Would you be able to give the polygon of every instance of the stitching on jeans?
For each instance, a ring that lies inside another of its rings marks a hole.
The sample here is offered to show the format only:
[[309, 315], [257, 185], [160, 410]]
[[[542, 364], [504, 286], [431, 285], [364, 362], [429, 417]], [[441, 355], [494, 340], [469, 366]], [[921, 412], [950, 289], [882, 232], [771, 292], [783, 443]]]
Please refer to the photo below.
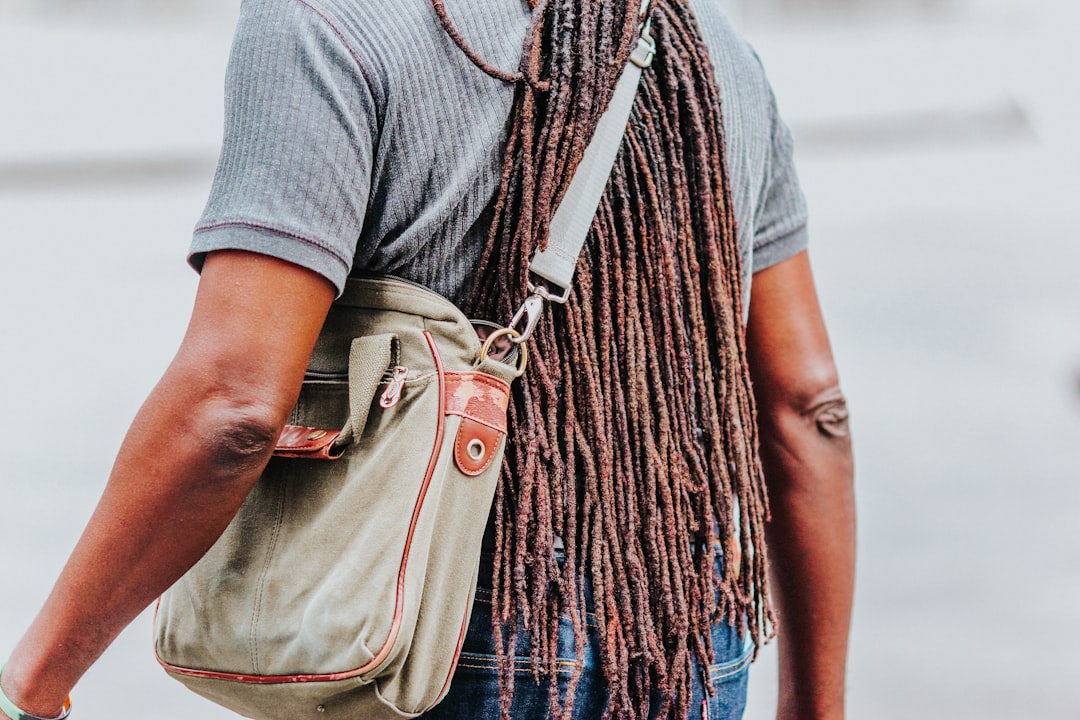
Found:
[[[492, 591], [484, 588], [478, 587], [474, 599], [474, 604], [479, 603], [487, 605], [492, 605]], [[597, 622], [595, 613], [591, 612], [585, 612], [585, 623], [587, 627], [598, 628], [599, 626]], [[564, 618], [568, 620], [569, 618]]]
[[[464, 656], [468, 653], [461, 653], [462, 660], [459, 660], [458, 667], [467, 667], [477, 669], [493, 669], [497, 668], [497, 663], [494, 658], [489, 661], [478, 656], [473, 656], [466, 660]], [[515, 658], [515, 670], [526, 670], [531, 671], [531, 661], [524, 658]], [[555, 663], [557, 667], [569, 670], [578, 667], [578, 663], [569, 660], [557, 659]], [[481, 656], [485, 658], [488, 656]]]
[[[457, 667], [479, 670], [496, 670], [498, 666], [494, 655], [463, 652], [460, 655]], [[580, 666], [576, 661], [558, 658], [555, 662], [557, 675], [565, 675], [571, 673]], [[528, 657], [514, 656], [514, 673], [519, 674], [532, 674], [532, 662]]]
[[[488, 671], [497, 671], [496, 665], [473, 665], [462, 662], [457, 663], [457, 669]], [[515, 667], [514, 674], [528, 677], [532, 677], [532, 670], [528, 668], [519, 668]], [[560, 668], [556, 670], [556, 675], [568, 677], [572, 674], [572, 670], [565, 668]]]
[[744, 652], [742, 656], [732, 661], [722, 664], [710, 666], [709, 671], [710, 681], [720, 680], [737, 674], [750, 664], [752, 657], [752, 649]]

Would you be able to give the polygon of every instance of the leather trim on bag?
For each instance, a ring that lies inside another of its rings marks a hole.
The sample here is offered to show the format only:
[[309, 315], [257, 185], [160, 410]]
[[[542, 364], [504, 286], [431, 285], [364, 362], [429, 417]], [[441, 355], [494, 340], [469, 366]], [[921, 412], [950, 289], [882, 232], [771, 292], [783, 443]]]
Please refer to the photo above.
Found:
[[344, 448], [335, 448], [334, 443], [340, 434], [341, 430], [329, 430], [311, 427], [291, 425], [285, 425], [279, 437], [273, 455], [278, 457], [330, 460], [339, 458], [344, 453]]
[[[504, 433], [466, 416], [459, 427], [454, 446], [454, 457], [459, 470], [464, 474], [471, 477], [479, 476], [490, 466], [497, 454], [498, 449]], [[474, 456], [473, 450], [480, 451], [478, 455]]]
[[510, 385], [503, 380], [481, 372], [471, 371], [467, 372], [446, 372], [447, 414], [457, 415], [474, 420], [500, 432], [506, 433], [507, 427], [507, 410], [510, 393]]
[[467, 372], [451, 372], [446, 374], [447, 414], [457, 415], [463, 418], [458, 430], [454, 445], [454, 456], [457, 467], [464, 474], [471, 477], [480, 476], [490, 465], [496, 456], [507, 427], [507, 409], [510, 392], [510, 384], [484, 373], [471, 371]]

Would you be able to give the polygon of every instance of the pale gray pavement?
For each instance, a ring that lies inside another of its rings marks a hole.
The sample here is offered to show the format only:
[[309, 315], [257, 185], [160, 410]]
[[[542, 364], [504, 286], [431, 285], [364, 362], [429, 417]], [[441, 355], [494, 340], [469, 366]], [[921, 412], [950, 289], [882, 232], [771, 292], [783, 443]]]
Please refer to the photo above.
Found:
[[[1080, 154], [1076, 41], [1080, 9], [1070, 0], [969, 0], [942, 14], [787, 19], [780, 23], [744, 16], [795, 131], [813, 216], [812, 255], [855, 423], [860, 517], [859, 578], [849, 693], [852, 718], [1080, 718], [1080, 370], [1080, 251], [1073, 230]], [[127, 423], [179, 344], [197, 279], [182, 262], [189, 234], [205, 198], [220, 130], [220, 87], [235, 4], [200, 2], [178, 12], [168, 2], [95, 4], [75, 13], [59, 0], [35, 0], [37, 7], [62, 9], [52, 27], [26, 11], [33, 3], [0, 0], [0, 241], [7, 254], [0, 268], [0, 435], [6, 442], [0, 457], [0, 654], [6, 654], [39, 606], [92, 508]], [[167, 679], [151, 658], [148, 614], [133, 625], [76, 689], [79, 720], [231, 718]], [[754, 670], [748, 719], [763, 720], [772, 714], [775, 652], [770, 648]]]

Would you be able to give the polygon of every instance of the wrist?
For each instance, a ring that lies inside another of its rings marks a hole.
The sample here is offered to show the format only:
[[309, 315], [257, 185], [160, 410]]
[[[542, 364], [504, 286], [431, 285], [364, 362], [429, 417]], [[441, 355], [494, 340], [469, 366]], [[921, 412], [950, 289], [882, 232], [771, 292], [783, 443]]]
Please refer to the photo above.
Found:
[[776, 716], [777, 720], [845, 720], [845, 714], [843, 708], [832, 710], [788, 710], [780, 709]]
[[845, 720], [845, 705], [842, 698], [837, 701], [829, 702], [824, 701], [820, 698], [805, 696], [799, 699], [786, 701], [783, 699], [779, 702], [776, 716], [777, 720]]
[[12, 688], [9, 679], [6, 675], [6, 666], [0, 668], [0, 717], [4, 720], [64, 720], [69, 716], [71, 704], [69, 697], [64, 700], [62, 706], [44, 714], [37, 714], [41, 708], [33, 707], [23, 704], [27, 702]]

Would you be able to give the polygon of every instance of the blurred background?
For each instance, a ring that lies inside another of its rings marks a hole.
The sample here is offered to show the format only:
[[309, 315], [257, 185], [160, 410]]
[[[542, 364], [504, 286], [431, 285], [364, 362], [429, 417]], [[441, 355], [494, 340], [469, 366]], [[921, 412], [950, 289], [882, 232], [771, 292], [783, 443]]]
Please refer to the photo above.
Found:
[[[853, 416], [857, 452], [860, 554], [848, 694], [851, 718], [1078, 718], [1080, 709], [1080, 259], [1076, 236], [1080, 111], [1076, 0], [726, 0], [728, 9], [759, 51], [797, 141], [800, 169], [812, 212], [812, 258]], [[220, 137], [222, 77], [238, 3], [207, 0], [0, 0], [0, 323], [0, 436], [7, 440], [0, 458], [0, 654], [6, 655], [39, 606], [93, 507], [127, 423], [179, 344], [197, 279], [183, 262], [190, 232], [205, 200]], [[85, 678], [75, 694], [79, 719], [231, 717], [166, 678], [151, 657], [149, 615], [136, 622]], [[752, 672], [749, 719], [766, 720], [775, 712], [775, 648], [771, 648]]]

